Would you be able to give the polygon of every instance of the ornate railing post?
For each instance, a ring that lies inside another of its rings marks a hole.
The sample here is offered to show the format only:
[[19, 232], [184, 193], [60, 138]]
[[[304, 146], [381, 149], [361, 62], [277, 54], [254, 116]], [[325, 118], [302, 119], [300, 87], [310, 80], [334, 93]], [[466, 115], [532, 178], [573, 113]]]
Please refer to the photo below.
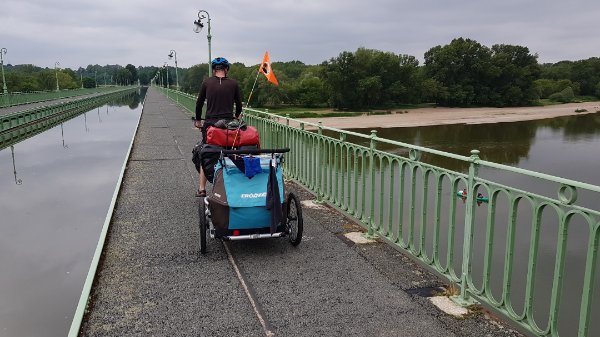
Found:
[[315, 180], [317, 198], [316, 202], [323, 202], [323, 193], [321, 183], [322, 185], [322, 173], [323, 171], [321, 159], [322, 151], [322, 132], [323, 128], [322, 121], [318, 121], [318, 130], [317, 130], [319, 137], [317, 137], [316, 155], [315, 166]]
[[[366, 235], [369, 238], [373, 238], [378, 237], [373, 227], [375, 211], [375, 167], [374, 163], [375, 157], [374, 153], [376, 148], [376, 138], [377, 130], [371, 130], [370, 140], [369, 155], [369, 175], [370, 185], [369, 192], [370, 190], [369, 203], [369, 215], [367, 219], [367, 225], [368, 231]], [[367, 205], [364, 202], [363, 200], [363, 205]], [[365, 177], [362, 178], [365, 179]]]
[[[304, 160], [300, 161], [298, 165], [300, 167], [298, 171], [298, 177], [300, 177], [300, 181], [304, 183], [306, 186], [310, 186], [310, 181], [308, 181], [307, 176], [307, 171], [306, 167], [309, 160]], [[298, 140], [303, 146], [305, 150], [307, 148], [306, 143], [305, 126], [304, 122], [300, 122], [299, 126], [301, 131], [300, 135], [301, 135], [298, 139]], [[307, 158], [306, 153], [304, 153], [302, 158]]]
[[461, 292], [459, 296], [452, 299], [460, 305], [467, 306], [477, 302], [469, 296], [467, 292], [469, 286], [468, 283], [468, 279], [471, 273], [471, 265], [472, 249], [474, 225], [475, 219], [474, 214], [477, 195], [477, 191], [475, 185], [475, 181], [478, 174], [478, 170], [479, 150], [471, 150], [470, 162], [467, 186], [466, 188], [467, 192], [465, 218], [464, 240], [463, 247], [463, 255], [461, 279]]
[[290, 129], [291, 130], [289, 126], [290, 124], [290, 115], [288, 114], [285, 115], [286, 123], [286, 127], [284, 130], [284, 143], [283, 147], [286, 147], [291, 149], [290, 133]]

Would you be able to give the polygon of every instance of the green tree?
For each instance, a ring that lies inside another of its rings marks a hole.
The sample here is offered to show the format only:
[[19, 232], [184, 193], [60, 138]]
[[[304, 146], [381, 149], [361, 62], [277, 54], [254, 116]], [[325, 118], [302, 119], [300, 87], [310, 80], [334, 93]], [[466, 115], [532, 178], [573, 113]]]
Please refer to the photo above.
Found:
[[[141, 66], [137, 68], [138, 78], [139, 79], [141, 84], [144, 85], [148, 85], [150, 84], [150, 80], [154, 77], [158, 69], [158, 68], [154, 66], [146, 67], [141, 67]], [[180, 76], [182, 75], [180, 72]]]
[[406, 55], [397, 55], [393, 53], [363, 48], [359, 48], [355, 53], [343, 52], [337, 57], [323, 63], [321, 77], [325, 84], [325, 88], [331, 92], [329, 100], [333, 107], [339, 109], [361, 109], [391, 106], [400, 103], [419, 103], [422, 95], [423, 83], [418, 61], [414, 56]]
[[538, 91], [540, 98], [549, 98], [553, 94], [561, 91], [568, 87], [572, 88], [576, 95], [579, 91], [579, 83], [574, 83], [570, 80], [566, 79], [558, 80], [543, 78], [533, 82]]
[[600, 82], [600, 58], [596, 57], [593, 57], [585, 60], [574, 61], [573, 65], [572, 72], [570, 79], [574, 82], [580, 83], [580, 95], [595, 95], [595, 87], [598, 82]]
[[571, 61], [561, 61], [553, 64], [549, 63], [543, 64], [541, 67], [541, 71], [540, 78], [557, 80], [566, 79], [571, 79], [572, 74], [573, 62]]
[[434, 79], [430, 78], [426, 78], [422, 80], [420, 90], [420, 97], [419, 102], [430, 102], [445, 101], [448, 95], [447, 88], [443, 86], [440, 82]]
[[189, 68], [181, 80], [180, 85], [182, 90], [188, 93], [196, 94], [199, 92], [201, 84], [204, 78], [208, 76], [208, 64], [201, 64], [199, 65], [195, 65]]
[[358, 96], [359, 102], [359, 106], [364, 107], [375, 107], [382, 103], [381, 102], [382, 81], [380, 76], [371, 76], [359, 79], [358, 81], [358, 86], [356, 89]]
[[328, 95], [325, 89], [325, 86], [321, 78], [315, 76], [311, 76], [301, 80], [295, 91], [296, 95], [296, 100], [292, 102], [302, 106], [313, 107], [322, 105], [326, 104]]
[[87, 77], [83, 77], [82, 82], [83, 80], [83, 87], [86, 88], [94, 88], [96, 85], [95, 81], [93, 78]]
[[27, 72], [11, 72], [6, 74], [7, 85], [9, 92], [30, 92], [37, 91], [41, 90], [38, 83], [37, 79], [35, 75]]
[[58, 72], [58, 76], [59, 86], [61, 90], [66, 89], [75, 89], [80, 87], [78, 80], [77, 80], [71, 75], [75, 73], [71, 70], [69, 68], [70, 72], [68, 71], [62, 70]]
[[471, 39], [458, 38], [453, 40], [447, 46], [435, 46], [424, 54], [426, 75], [440, 83], [448, 95], [438, 98], [438, 102], [445, 105], [456, 106], [485, 105], [489, 100], [489, 96], [481, 94], [488, 92], [491, 78], [491, 61], [492, 53], [490, 49]]
[[503, 106], [528, 105], [538, 98], [539, 86], [535, 85], [534, 81], [539, 78], [540, 70], [537, 60], [537, 55], [531, 55], [527, 47], [508, 45], [495, 45], [490, 48], [486, 47], [471, 39], [457, 38], [447, 45], [434, 47], [425, 53], [425, 75], [440, 84], [437, 102], [445, 105], [454, 106], [486, 105]]
[[540, 68], [542, 69], [540, 77], [543, 79], [560, 80], [568, 80], [572, 82], [572, 88], [575, 94], [588, 95], [595, 95], [595, 86], [600, 80], [600, 58], [596, 57], [593, 57], [588, 59], [575, 61], [563, 61], [552, 64], [545, 64]]
[[550, 95], [549, 99], [555, 101], [566, 103], [572, 102], [574, 98], [574, 93], [572, 88], [571, 87], [567, 87], [561, 91], [554, 94]]
[[526, 47], [510, 45], [494, 45], [491, 49], [492, 53], [491, 60], [491, 65], [489, 73], [491, 77], [483, 81], [490, 83], [489, 87], [495, 95], [489, 97], [488, 101], [490, 105], [501, 106], [506, 106], [529, 105], [539, 98], [534, 81], [538, 78], [541, 71], [537, 61], [537, 56], [529, 53], [529, 49]]
[[125, 69], [127, 69], [131, 75], [130, 81], [131, 80], [130, 84], [138, 81], [138, 73], [137, 69], [134, 65], [130, 64], [125, 65]]
[[121, 68], [116, 72], [115, 77], [116, 83], [120, 85], [128, 85], [132, 83], [133, 76], [129, 70], [125, 68]]
[[[285, 74], [286, 79], [289, 81], [295, 81], [299, 79], [303, 73], [306, 68], [306, 66], [303, 62], [299, 61], [291, 61], [287, 62], [273, 62], [272, 67], [278, 79], [281, 74], [281, 78]], [[258, 70], [258, 64], [256, 68]]]
[[55, 72], [54, 70], [50, 70], [46, 69], [39, 73], [37, 77], [38, 89], [44, 91], [48, 91], [55, 90], [56, 88], [56, 77]]
[[358, 80], [356, 56], [350, 52], [342, 52], [337, 58], [333, 58], [327, 61], [322, 64], [323, 71], [322, 76], [330, 93], [329, 103], [336, 109], [344, 109], [357, 107], [360, 105], [357, 99], [356, 90]]

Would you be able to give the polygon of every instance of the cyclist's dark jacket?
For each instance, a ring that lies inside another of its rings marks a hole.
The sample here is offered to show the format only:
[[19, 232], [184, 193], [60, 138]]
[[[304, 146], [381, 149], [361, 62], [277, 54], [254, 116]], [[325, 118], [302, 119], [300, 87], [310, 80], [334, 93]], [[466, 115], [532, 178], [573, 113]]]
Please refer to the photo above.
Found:
[[[233, 119], [233, 108], [234, 102], [236, 107], [235, 112], [235, 117], [239, 116], [242, 111], [241, 93], [237, 81], [225, 77], [221, 78], [214, 76], [203, 81], [196, 104], [195, 114], [196, 120], [205, 119]], [[206, 116], [202, 117], [202, 109], [206, 98], [207, 102]]]

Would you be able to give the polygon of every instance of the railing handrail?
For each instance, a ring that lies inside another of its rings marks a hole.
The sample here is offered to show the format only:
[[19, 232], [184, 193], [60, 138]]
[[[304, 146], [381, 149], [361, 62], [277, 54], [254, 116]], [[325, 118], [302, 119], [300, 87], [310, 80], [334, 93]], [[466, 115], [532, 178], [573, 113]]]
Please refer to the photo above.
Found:
[[[64, 102], [52, 102], [49, 104], [35, 107], [2, 115], [7, 117], [16, 116], [20, 114], [37, 110], [49, 108], [61, 105]], [[93, 94], [98, 94], [93, 96], [92, 97], [102, 96], [103, 95], [110, 94], [126, 90], [131, 90], [131, 87], [115, 87], [115, 90], [105, 91], [97, 93], [90, 93]], [[80, 97], [78, 96], [71, 96], [71, 98], [76, 97]]]
[[99, 86], [94, 88], [62, 89], [58, 91], [44, 91], [22, 92], [10, 92], [6, 94], [0, 93], [0, 108], [4, 108], [8, 107], [42, 102], [52, 100], [74, 97], [89, 94], [105, 92], [114, 88], [126, 88], [123, 86]]

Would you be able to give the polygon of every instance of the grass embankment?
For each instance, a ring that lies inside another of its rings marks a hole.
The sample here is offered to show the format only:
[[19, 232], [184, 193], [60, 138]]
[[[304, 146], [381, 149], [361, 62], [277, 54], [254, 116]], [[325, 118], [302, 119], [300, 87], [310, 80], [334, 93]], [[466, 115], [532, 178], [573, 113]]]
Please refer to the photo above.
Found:
[[[598, 101], [599, 98], [594, 96], [576, 96], [572, 101], [567, 103], [574, 103], [591, 102]], [[542, 106], [555, 105], [566, 104], [563, 102], [561, 102], [548, 99], [539, 99], [536, 105]]]

